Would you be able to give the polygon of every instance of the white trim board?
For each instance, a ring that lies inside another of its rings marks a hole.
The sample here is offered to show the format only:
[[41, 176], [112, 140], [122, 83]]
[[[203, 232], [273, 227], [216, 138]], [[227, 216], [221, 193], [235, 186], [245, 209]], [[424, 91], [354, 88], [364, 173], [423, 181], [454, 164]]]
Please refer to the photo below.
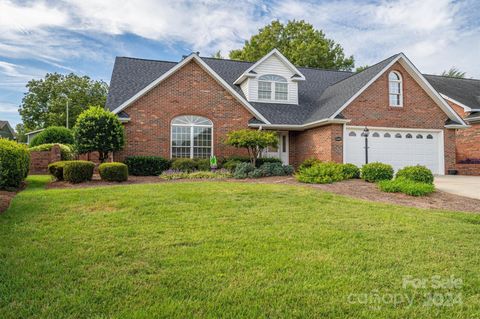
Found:
[[305, 124], [294, 125], [282, 124], [250, 124], [247, 126], [251, 127], [263, 129], [276, 129], [293, 130], [300, 131], [311, 128], [319, 126], [322, 126], [332, 124], [343, 124], [348, 123], [352, 120], [336, 119], [323, 119], [321, 120]]
[[358, 91], [333, 114], [330, 118], [333, 119], [339, 114], [383, 74], [398, 61], [405, 69], [416, 81], [424, 90], [436, 103], [449, 117], [451, 119], [461, 124], [459, 126], [467, 126], [463, 119], [457, 114], [431, 85], [418, 70], [408, 59], [403, 53], [401, 53], [395, 58], [386, 66], [379, 72], [363, 87]]
[[147, 93], [159, 84], [165, 80], [180, 69], [185, 65], [191, 61], [194, 60], [208, 73], [223, 87], [230, 93], [253, 115], [258, 119], [270, 125], [270, 122], [256, 110], [239, 94], [212, 69], [196, 54], [192, 53], [165, 73], [163, 74], [144, 88], [126, 101], [112, 111], [112, 113], [117, 114], [126, 108], [131, 104]]

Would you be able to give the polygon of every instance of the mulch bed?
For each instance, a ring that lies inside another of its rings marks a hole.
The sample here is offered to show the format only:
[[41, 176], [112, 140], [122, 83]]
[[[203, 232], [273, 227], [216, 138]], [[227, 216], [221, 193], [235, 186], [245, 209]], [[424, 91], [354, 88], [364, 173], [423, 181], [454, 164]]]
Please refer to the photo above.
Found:
[[19, 189], [12, 191], [10, 191], [0, 190], [0, 214], [7, 210], [9, 206], [11, 201], [15, 196], [18, 192], [24, 189], [26, 185], [22, 185]]
[[[279, 176], [256, 179], [237, 180], [235, 179], [224, 179], [220, 181], [231, 182], [238, 182], [297, 185], [304, 187], [309, 187], [333, 193], [371, 201], [429, 209], [438, 209], [454, 211], [476, 212], [480, 213], [480, 200], [456, 195], [440, 191], [436, 191], [431, 195], [423, 197], [414, 197], [399, 193], [389, 193], [381, 192], [375, 184], [365, 182], [361, 180], [350, 180], [329, 184], [306, 184], [297, 182], [293, 177], [277, 177]], [[150, 183], [162, 183], [202, 181], [203, 182], [220, 180], [177, 180], [171, 181], [163, 180], [155, 176], [129, 176], [129, 181], [120, 183], [102, 181], [98, 175], [95, 175], [92, 181], [79, 184], [72, 184], [60, 181], [50, 183], [46, 188], [78, 188], [102, 186]]]

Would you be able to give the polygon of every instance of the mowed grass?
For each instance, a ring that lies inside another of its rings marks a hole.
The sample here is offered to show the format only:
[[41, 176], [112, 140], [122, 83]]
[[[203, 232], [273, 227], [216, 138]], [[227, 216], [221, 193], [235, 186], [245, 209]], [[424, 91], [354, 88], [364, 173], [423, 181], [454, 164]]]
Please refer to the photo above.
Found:
[[[325, 193], [305, 187], [222, 182], [153, 184], [62, 190], [44, 190], [43, 185], [49, 177], [35, 176], [29, 178], [31, 187], [17, 196], [8, 211], [0, 216], [0, 318], [258, 318], [479, 318], [480, 309], [480, 215], [434, 211], [365, 202]], [[445, 279], [453, 276], [463, 281], [454, 287], [433, 289], [431, 279], [433, 275]], [[426, 288], [401, 287], [404, 276], [428, 280]], [[435, 305], [428, 305], [428, 294], [437, 294]], [[398, 296], [413, 298], [411, 304]]]

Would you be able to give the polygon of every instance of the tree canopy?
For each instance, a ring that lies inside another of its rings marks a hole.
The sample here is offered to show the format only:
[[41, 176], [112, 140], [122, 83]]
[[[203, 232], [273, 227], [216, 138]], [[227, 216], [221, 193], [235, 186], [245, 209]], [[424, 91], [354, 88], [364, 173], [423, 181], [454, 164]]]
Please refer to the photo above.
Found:
[[87, 76], [81, 76], [71, 73], [67, 75], [56, 73], [47, 73], [45, 78], [37, 80], [35, 79], [29, 81], [26, 86], [28, 91], [23, 98], [19, 110], [21, 116], [26, 130], [28, 131], [51, 126], [66, 126], [66, 105], [68, 99], [69, 107], [69, 128], [74, 125], [79, 114], [86, 109], [90, 105], [104, 105], [106, 101], [108, 86], [105, 82], [92, 80]]
[[288, 21], [286, 25], [283, 24], [277, 20], [260, 29], [258, 34], [254, 35], [244, 44], [243, 48], [230, 51], [229, 55], [231, 59], [254, 62], [261, 58], [276, 47], [291, 62], [297, 66], [312, 67], [342, 70], [351, 70], [354, 66], [354, 60], [353, 56], [345, 57], [343, 48], [332, 40], [325, 37], [323, 31], [317, 30], [310, 24], [302, 20], [298, 21]]
[[227, 137], [226, 144], [239, 148], [243, 148], [247, 149], [250, 158], [251, 164], [256, 165], [256, 161], [264, 149], [270, 146], [277, 146], [278, 142], [278, 138], [275, 132], [270, 131], [266, 131], [247, 129], [242, 129], [240, 130], [232, 131], [228, 133]]
[[452, 67], [447, 71], [448, 70], [443, 71], [441, 75], [444, 76], [459, 78], [465, 78], [466, 74], [466, 72], [463, 72], [456, 68], [456, 67]]

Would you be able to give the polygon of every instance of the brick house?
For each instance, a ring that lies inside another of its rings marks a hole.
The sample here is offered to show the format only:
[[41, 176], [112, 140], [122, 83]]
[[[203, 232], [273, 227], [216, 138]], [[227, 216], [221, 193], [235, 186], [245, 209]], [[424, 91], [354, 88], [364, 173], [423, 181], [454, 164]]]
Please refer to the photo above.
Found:
[[276, 49], [255, 63], [200, 57], [194, 53], [176, 62], [117, 57], [114, 67], [106, 106], [124, 122], [126, 133], [126, 145], [123, 151], [114, 154], [114, 159], [119, 161], [130, 155], [155, 155], [169, 158], [190, 157], [226, 157], [243, 152], [222, 143], [229, 131], [245, 128], [277, 131], [279, 140], [278, 147], [266, 150], [264, 156], [278, 157], [285, 163], [296, 165], [311, 157], [360, 165], [364, 164], [366, 159], [364, 129], [368, 128], [368, 160], [389, 163], [397, 169], [407, 165], [423, 164], [437, 174], [444, 174], [456, 166], [456, 138], [469, 131], [466, 119], [475, 119], [473, 111], [463, 118], [459, 114], [456, 106], [438, 92], [441, 81], [435, 81], [436, 77], [422, 75], [403, 53], [397, 54], [358, 73], [298, 67], [294, 66]]

